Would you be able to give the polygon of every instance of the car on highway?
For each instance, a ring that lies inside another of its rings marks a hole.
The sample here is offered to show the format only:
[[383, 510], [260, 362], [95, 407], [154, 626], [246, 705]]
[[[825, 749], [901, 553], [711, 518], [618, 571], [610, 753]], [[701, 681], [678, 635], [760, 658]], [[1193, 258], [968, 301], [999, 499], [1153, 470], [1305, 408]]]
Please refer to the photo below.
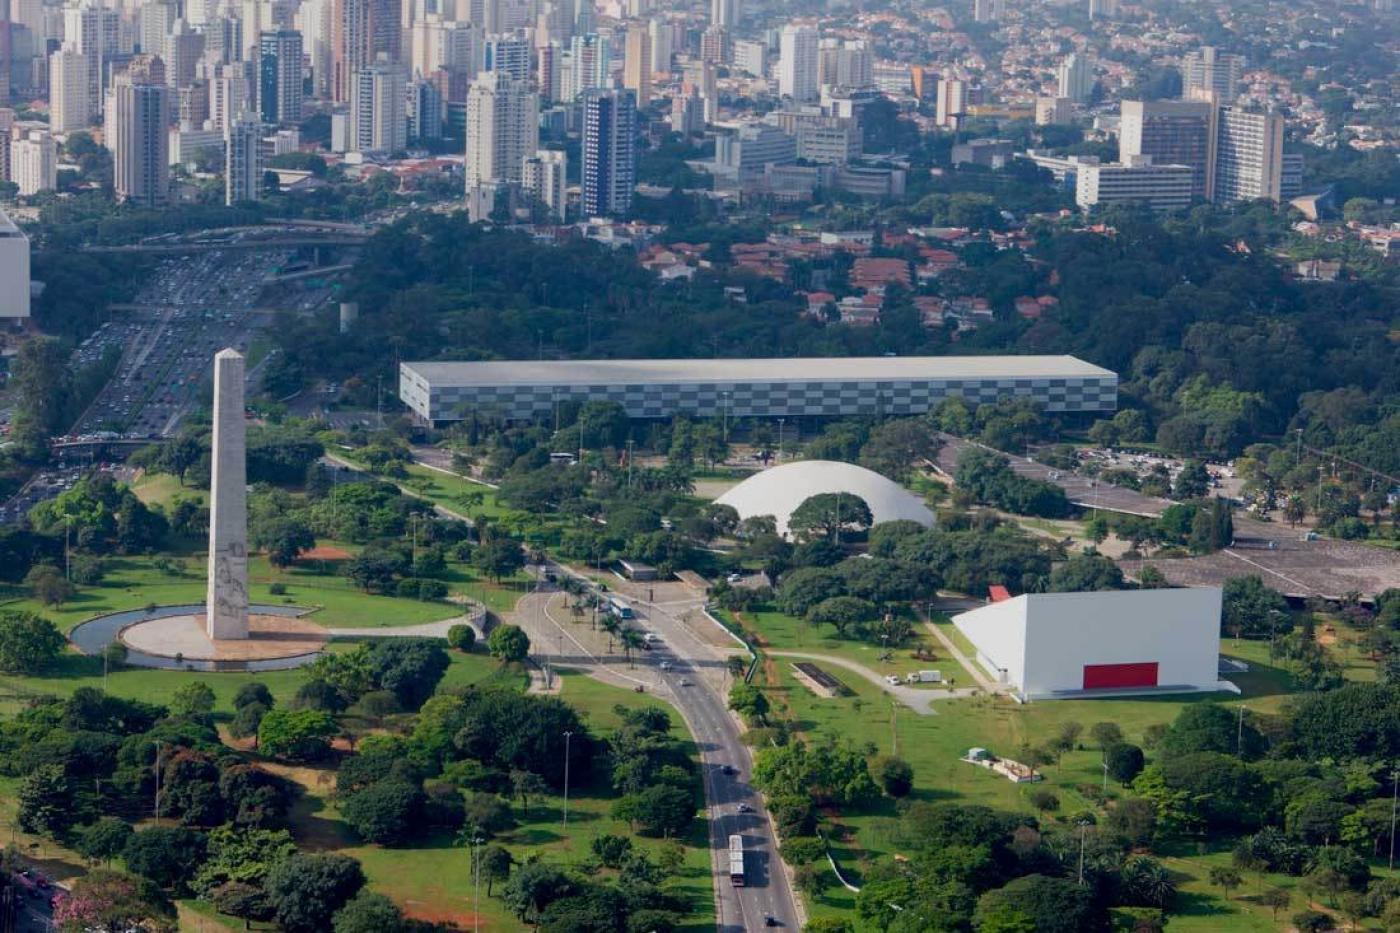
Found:
[[744, 814], [753, 812], [753, 808], [747, 803], [739, 803], [736, 807], [736, 812]]
[[726, 764], [721, 767], [722, 774], [733, 776], [738, 773], [737, 769], [733, 765]]

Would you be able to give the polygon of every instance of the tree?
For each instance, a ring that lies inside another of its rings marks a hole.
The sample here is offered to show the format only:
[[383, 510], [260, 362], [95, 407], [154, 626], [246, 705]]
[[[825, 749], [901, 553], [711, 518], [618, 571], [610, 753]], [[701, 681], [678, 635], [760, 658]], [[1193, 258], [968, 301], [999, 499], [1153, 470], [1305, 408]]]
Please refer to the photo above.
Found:
[[352, 795], [341, 804], [341, 812], [352, 829], [366, 841], [382, 845], [398, 845], [417, 835], [424, 827], [423, 819], [425, 798], [421, 789], [408, 781], [390, 779], [374, 783]]
[[639, 792], [625, 795], [616, 802], [612, 811], [617, 818], [625, 820], [643, 834], [664, 836], [681, 835], [687, 830], [695, 816], [696, 808], [692, 790], [663, 784], [657, 784], [645, 788]]
[[112, 860], [120, 855], [133, 832], [131, 825], [124, 820], [111, 816], [103, 816], [93, 823], [78, 829], [76, 835], [75, 850], [91, 863], [100, 863], [108, 867]]
[[808, 539], [819, 537], [828, 537], [838, 541], [842, 532], [867, 531], [874, 522], [868, 503], [853, 493], [842, 492], [837, 493], [820, 493], [809, 497], [794, 509], [788, 520], [788, 528], [797, 538]]
[[40, 564], [33, 567], [25, 576], [25, 583], [30, 589], [35, 598], [46, 607], [59, 607], [74, 595], [74, 588], [60, 571], [48, 564]]
[[474, 550], [471, 557], [471, 563], [496, 582], [517, 572], [525, 566], [525, 554], [520, 542], [505, 536], [493, 536]]
[[252, 702], [237, 708], [229, 727], [230, 734], [235, 738], [243, 738], [254, 737], [256, 746], [256, 739], [263, 718], [269, 709], [261, 703]]
[[1149, 845], [1155, 836], [1157, 821], [1157, 809], [1152, 801], [1141, 797], [1129, 797], [1118, 801], [1109, 810], [1104, 825], [1109, 834], [1124, 841], [1127, 845], [1137, 847]]
[[258, 730], [259, 749], [271, 757], [297, 761], [315, 761], [327, 756], [330, 749], [330, 738], [339, 731], [330, 713], [318, 710], [274, 710], [267, 711], [263, 717]]
[[1259, 896], [1259, 902], [1271, 910], [1271, 917], [1276, 920], [1278, 912], [1289, 907], [1291, 903], [1291, 895], [1286, 889], [1275, 887], [1270, 887]]
[[1094, 724], [1090, 729], [1090, 735], [1096, 745], [1106, 753], [1108, 747], [1123, 741], [1123, 734], [1120, 726], [1113, 722], [1100, 722]]
[[[1106, 919], [1101, 909], [1095, 906], [1093, 893], [1089, 888], [1076, 885], [1073, 881], [1036, 874], [1018, 877], [1001, 888], [986, 892], [979, 898], [973, 924], [979, 929], [986, 929], [988, 919], [1019, 914], [1029, 919], [1036, 933], [1080, 933], [1084, 931], [1102, 931], [1107, 929]], [[992, 928], [1005, 930], [1017, 928], [1000, 925]]]
[[172, 696], [169, 708], [172, 716], [188, 718], [198, 718], [207, 717], [213, 710], [215, 702], [214, 691], [203, 681], [196, 681], [180, 686]]
[[265, 551], [270, 564], [280, 570], [289, 567], [303, 552], [311, 550], [317, 545], [313, 530], [303, 520], [285, 516], [278, 516], [265, 521], [254, 523], [249, 532], [253, 546]]
[[620, 867], [624, 859], [632, 852], [633, 846], [630, 838], [611, 834], [604, 834], [595, 838], [591, 844], [591, 850], [604, 866], [615, 869]]
[[232, 704], [235, 710], [239, 710], [252, 703], [260, 703], [266, 710], [275, 707], [275, 700], [271, 692], [266, 685], [260, 682], [254, 681], [243, 684], [236, 693]]
[[1060, 800], [1056, 794], [1045, 788], [1037, 788], [1030, 793], [1029, 800], [1032, 806], [1043, 815], [1046, 812], [1058, 809], [1060, 805]]
[[220, 913], [244, 919], [245, 930], [251, 929], [251, 921], [270, 921], [274, 916], [272, 908], [263, 889], [254, 885], [235, 881], [231, 881], [212, 889], [205, 895]]
[[493, 629], [487, 640], [489, 653], [504, 663], [524, 661], [529, 652], [530, 642], [528, 637], [520, 627], [508, 624], [502, 624]]
[[299, 853], [282, 860], [268, 873], [265, 888], [279, 924], [290, 933], [321, 933], [332, 928], [332, 917], [358, 893], [366, 881], [359, 862], [344, 855]]
[[919, 417], [886, 421], [872, 430], [860, 453], [860, 465], [881, 473], [898, 482], [905, 482], [916, 466], [935, 457], [941, 445], [926, 419]]
[[407, 933], [402, 911], [386, 896], [362, 889], [359, 893], [336, 912], [333, 917], [333, 933]]
[[1096, 553], [1082, 553], [1073, 555], [1065, 562], [1057, 565], [1052, 571], [1049, 582], [1050, 592], [1078, 592], [1123, 589], [1125, 584], [1122, 571], [1111, 559]]
[[879, 612], [875, 605], [867, 600], [852, 596], [835, 596], [821, 601], [809, 609], [806, 614], [807, 621], [814, 624], [832, 624], [839, 637], [847, 637], [850, 632], [863, 624], [878, 617]]
[[1173, 494], [1175, 498], [1182, 500], [1200, 499], [1209, 493], [1211, 478], [1204, 464], [1197, 460], [1188, 460], [1184, 465], [1178, 475], [1173, 488]]
[[488, 845], [478, 853], [478, 865], [481, 876], [487, 883], [487, 897], [492, 896], [492, 886], [494, 882], [508, 880], [514, 861], [509, 851], [500, 845]]
[[1120, 871], [1120, 899], [1123, 904], [1130, 906], [1170, 909], [1176, 898], [1176, 886], [1166, 868], [1156, 859], [1147, 856], [1135, 855], [1126, 859]]
[[31, 674], [41, 671], [56, 659], [66, 644], [64, 637], [51, 622], [34, 613], [22, 611], [0, 611], [0, 669], [8, 673]]
[[449, 646], [464, 653], [472, 653], [476, 640], [476, 631], [472, 626], [465, 624], [458, 624], [450, 627], [447, 634], [447, 639]]
[[546, 908], [551, 904], [574, 893], [575, 885], [564, 872], [543, 862], [528, 862], [511, 874], [502, 891], [502, 901], [521, 921], [537, 924]]
[[1288, 612], [1287, 602], [1281, 594], [1266, 587], [1258, 575], [1227, 579], [1222, 591], [1222, 628], [1237, 638], [1243, 635], [1255, 636], [1287, 633], [1292, 627], [1292, 619]]
[[46, 763], [35, 768], [22, 779], [18, 793], [18, 824], [22, 831], [62, 839], [69, 829], [79, 821], [79, 815], [74, 812], [76, 803], [76, 789], [61, 763]]
[[1104, 760], [1110, 776], [1124, 786], [1129, 785], [1143, 769], [1145, 762], [1145, 757], [1141, 748], [1130, 743], [1120, 742], [1108, 747], [1104, 753]]
[[202, 835], [184, 827], [151, 826], [131, 835], [123, 849], [123, 858], [129, 870], [148, 879], [162, 888], [180, 894], [185, 892], [203, 857], [206, 842]]
[[750, 684], [739, 681], [730, 690], [728, 701], [728, 708], [740, 714], [749, 723], [760, 723], [764, 721], [769, 711], [769, 702], [761, 689]]
[[173, 905], [153, 884], [131, 875], [104, 869], [97, 869], [75, 879], [69, 894], [60, 898], [54, 907], [53, 918], [55, 928], [64, 931], [126, 931], [171, 928], [175, 911]]
[[207, 838], [207, 857], [200, 865], [191, 882], [192, 890], [204, 896], [230, 883], [248, 884], [261, 889], [271, 868], [285, 858], [296, 854], [296, 846], [288, 830], [248, 829], [225, 826], [212, 830]]
[[906, 797], [913, 790], [913, 767], [901, 757], [885, 756], [876, 761], [875, 766], [876, 774], [882, 788], [887, 795], [894, 798]]
[[428, 638], [397, 638], [381, 640], [370, 652], [369, 663], [371, 677], [377, 686], [393, 693], [405, 710], [417, 710], [432, 696], [450, 664], [450, 657], [437, 640]]

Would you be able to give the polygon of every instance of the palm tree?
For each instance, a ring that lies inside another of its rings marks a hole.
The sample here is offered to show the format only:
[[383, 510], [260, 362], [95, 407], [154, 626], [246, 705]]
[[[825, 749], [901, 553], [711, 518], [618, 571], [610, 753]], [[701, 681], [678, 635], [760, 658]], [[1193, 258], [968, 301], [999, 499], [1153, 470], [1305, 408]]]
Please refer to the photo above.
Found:
[[611, 653], [613, 649], [614, 639], [619, 633], [619, 624], [617, 618], [610, 613], [603, 614], [601, 623], [603, 630], [608, 633], [609, 639], [608, 653]]
[[620, 641], [630, 668], [632, 665], [632, 651], [640, 647], [643, 643], [643, 639], [639, 632], [631, 628], [627, 628], [620, 631]]

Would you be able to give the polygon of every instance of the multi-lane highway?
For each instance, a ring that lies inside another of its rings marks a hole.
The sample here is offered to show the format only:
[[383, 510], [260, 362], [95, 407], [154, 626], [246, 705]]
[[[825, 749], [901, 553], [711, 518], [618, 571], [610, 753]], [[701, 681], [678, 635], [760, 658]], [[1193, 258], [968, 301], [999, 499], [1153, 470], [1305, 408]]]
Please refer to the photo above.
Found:
[[[771, 917], [776, 925], [800, 929], [802, 917], [776, 849], [771, 821], [760, 794], [750, 786], [751, 753], [741, 739], [740, 726], [726, 707], [725, 698], [732, 680], [725, 659], [739, 649], [702, 614], [703, 595], [679, 583], [629, 584], [613, 579], [607, 585], [627, 596], [637, 616], [630, 625], [660, 638], [652, 650], [636, 652], [630, 664], [604, 633], [573, 617], [565, 607], [565, 594], [543, 585], [520, 602], [514, 620], [530, 634], [535, 657], [553, 665], [580, 670], [607, 681], [669, 698], [685, 720], [698, 745], [708, 812], [719, 929], [733, 933], [764, 928]], [[744, 838], [746, 886], [730, 885], [727, 837], [737, 833]], [[552, 564], [548, 569], [559, 576], [571, 571]]]

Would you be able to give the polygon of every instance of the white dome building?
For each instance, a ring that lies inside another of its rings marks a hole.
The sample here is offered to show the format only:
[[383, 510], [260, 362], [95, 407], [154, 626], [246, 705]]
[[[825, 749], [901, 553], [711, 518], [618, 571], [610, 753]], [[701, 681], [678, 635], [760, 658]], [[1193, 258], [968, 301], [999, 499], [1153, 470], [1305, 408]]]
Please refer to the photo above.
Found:
[[912, 520], [926, 527], [934, 525], [935, 516], [916, 495], [879, 473], [850, 463], [830, 461], [812, 460], [793, 462], [759, 472], [726, 492], [715, 502], [733, 507], [742, 519], [765, 515], [775, 516], [778, 534], [787, 535], [789, 516], [809, 497], [824, 493], [849, 493], [860, 497], [869, 506], [875, 524], [896, 520]]

